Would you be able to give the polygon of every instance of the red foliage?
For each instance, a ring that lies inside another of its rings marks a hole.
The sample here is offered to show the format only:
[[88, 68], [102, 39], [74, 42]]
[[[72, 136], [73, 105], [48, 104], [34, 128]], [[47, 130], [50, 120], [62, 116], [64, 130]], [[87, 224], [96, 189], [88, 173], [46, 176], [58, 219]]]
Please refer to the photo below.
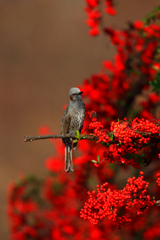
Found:
[[[80, 87], [84, 94], [87, 112], [83, 131], [96, 136], [98, 141], [90, 142], [82, 139], [78, 143], [79, 156], [74, 158], [75, 172], [67, 175], [64, 171], [64, 150], [59, 140], [50, 140], [58, 153], [54, 156], [50, 156], [44, 163], [49, 173], [42, 180], [32, 176], [24, 177], [9, 186], [7, 199], [8, 203], [7, 213], [10, 221], [10, 240], [28, 240], [32, 239], [43, 240], [50, 240], [54, 239], [63, 240], [73, 239], [78, 240], [92, 240], [97, 239], [101, 240], [142, 239], [148, 240], [160, 237], [159, 225], [160, 217], [158, 209], [159, 205], [159, 188], [160, 184], [159, 163], [160, 120], [158, 119], [160, 106], [158, 92], [160, 88], [159, 80], [160, 74], [160, 48], [159, 44], [160, 32], [160, 27], [157, 22], [160, 16], [159, 7], [149, 14], [144, 21], [137, 21], [124, 30], [119, 30], [108, 27], [101, 29], [102, 13], [99, 8], [100, 0], [86, 0], [87, 25], [91, 28], [89, 34], [96, 37], [101, 31], [107, 35], [117, 51], [113, 61], [105, 60], [99, 73], [92, 75], [90, 79], [86, 79]], [[105, 0], [104, 11], [112, 15], [116, 14], [112, 0]], [[38, 134], [52, 134], [51, 130], [47, 127], [41, 127]], [[139, 167], [143, 168], [144, 178], [141, 171], [139, 177], [135, 177], [139, 172]], [[89, 199], [84, 208], [83, 207], [89, 192]], [[121, 231], [116, 229], [123, 223]], [[93, 191], [97, 185], [97, 192]], [[89, 221], [85, 222], [82, 218]], [[94, 226], [90, 225], [89, 220]], [[129, 175], [133, 177], [128, 179]], [[147, 170], [143, 167], [147, 166]]]
[[[143, 213], [143, 211], [151, 206], [155, 203], [155, 200], [152, 200], [149, 195], [146, 195], [146, 193], [149, 183], [143, 180], [143, 175], [142, 177], [143, 172], [140, 172], [140, 176], [136, 179], [135, 177], [128, 179], [126, 186], [123, 190], [112, 190], [107, 187], [108, 183], [104, 183], [101, 187], [97, 186], [97, 195], [95, 191], [92, 191], [92, 193], [88, 192], [89, 196], [88, 204], [86, 202], [84, 207], [81, 211], [81, 217], [89, 221], [92, 225], [96, 225], [99, 221], [99, 220], [103, 220], [106, 216], [117, 225], [120, 226], [124, 222], [130, 222], [133, 214], [139, 215]], [[118, 216], [118, 212], [121, 207], [125, 207], [126, 213], [122, 216]]]
[[[158, 173], [156, 174], [157, 178], [157, 181], [156, 181], [159, 187], [160, 185], [160, 173]], [[160, 154], [159, 153], [159, 155], [160, 155]]]
[[105, 1], [106, 9], [105, 7], [105, 12], [111, 15], [115, 15], [116, 13], [116, 11], [113, 6], [113, 0], [107, 0]]
[[[142, 150], [142, 149], [147, 148], [150, 142], [150, 147], [157, 145], [160, 140], [160, 120], [154, 120], [150, 121], [148, 120], [135, 118], [132, 122], [128, 122], [125, 118], [124, 121], [117, 121], [111, 122], [110, 132], [103, 129], [103, 125], [99, 122], [97, 120], [94, 116], [94, 118], [90, 117], [92, 121], [89, 125], [89, 129], [90, 129], [93, 135], [98, 137], [98, 142], [102, 143], [102, 145], [106, 147], [103, 155], [105, 160], [111, 163], [116, 161], [116, 160], [120, 163], [128, 165], [131, 164], [135, 168], [139, 169], [140, 167], [139, 162], [134, 159], [128, 159], [127, 154], [132, 154], [133, 157], [136, 158], [136, 154]], [[137, 158], [141, 156], [137, 155]], [[127, 158], [123, 157], [127, 155]]]

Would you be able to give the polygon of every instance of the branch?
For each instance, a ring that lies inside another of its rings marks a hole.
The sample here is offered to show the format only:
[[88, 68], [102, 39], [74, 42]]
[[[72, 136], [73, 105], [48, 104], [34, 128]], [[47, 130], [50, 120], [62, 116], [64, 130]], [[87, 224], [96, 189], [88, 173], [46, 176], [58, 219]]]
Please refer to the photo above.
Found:
[[[63, 138], [67, 138], [78, 139], [75, 135], [70, 135], [68, 134], [64, 136], [62, 135], [50, 135], [36, 136], [30, 137], [26, 135], [24, 137], [24, 141], [27, 142], [31, 142], [37, 140], [46, 139], [50, 139]], [[79, 139], [81, 140], [85, 140], [83, 139], [90, 140], [98, 140], [98, 137], [93, 135], [80, 135]]]

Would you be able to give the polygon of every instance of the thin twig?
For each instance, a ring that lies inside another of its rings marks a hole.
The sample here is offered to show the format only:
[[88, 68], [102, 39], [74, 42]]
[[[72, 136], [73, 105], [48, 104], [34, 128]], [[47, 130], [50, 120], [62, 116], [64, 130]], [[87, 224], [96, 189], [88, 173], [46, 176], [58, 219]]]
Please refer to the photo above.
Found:
[[[62, 138], [66, 138], [79, 139], [74, 135], [68, 135], [68, 134], [64, 136], [62, 135], [50, 135], [36, 136], [30, 137], [26, 135], [24, 137], [24, 141], [27, 142], [31, 142], [36, 140], [47, 139], [51, 139]], [[80, 135], [80, 140], [98, 140], [98, 137], [97, 137], [93, 135]]]

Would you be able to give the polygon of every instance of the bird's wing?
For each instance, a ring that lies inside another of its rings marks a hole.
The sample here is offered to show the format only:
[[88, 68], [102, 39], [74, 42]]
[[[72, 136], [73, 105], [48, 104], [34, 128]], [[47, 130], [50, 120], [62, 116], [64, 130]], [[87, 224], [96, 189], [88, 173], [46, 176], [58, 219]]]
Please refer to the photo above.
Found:
[[62, 119], [61, 130], [61, 134], [64, 135], [68, 132], [68, 129], [70, 124], [71, 118], [69, 108], [67, 107], [64, 112]]

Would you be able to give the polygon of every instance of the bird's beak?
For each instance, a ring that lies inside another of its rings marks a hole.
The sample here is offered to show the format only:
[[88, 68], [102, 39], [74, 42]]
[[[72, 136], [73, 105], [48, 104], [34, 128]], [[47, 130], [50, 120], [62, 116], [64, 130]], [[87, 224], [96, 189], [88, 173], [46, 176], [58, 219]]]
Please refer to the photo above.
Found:
[[78, 95], [84, 94], [83, 93], [83, 92], [79, 92]]

